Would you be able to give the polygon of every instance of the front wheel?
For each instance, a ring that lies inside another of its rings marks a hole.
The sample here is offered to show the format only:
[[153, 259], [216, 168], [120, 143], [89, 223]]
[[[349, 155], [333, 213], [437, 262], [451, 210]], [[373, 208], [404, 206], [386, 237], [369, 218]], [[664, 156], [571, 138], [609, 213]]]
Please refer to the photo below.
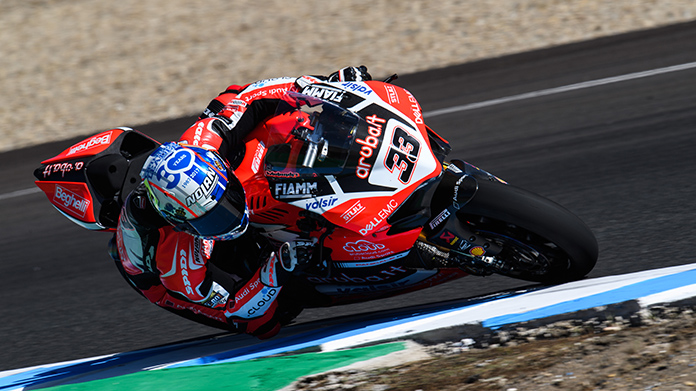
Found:
[[595, 237], [591, 231], [579, 218], [563, 207], [549, 200], [531, 192], [495, 181], [478, 179], [478, 188], [473, 198], [456, 213], [459, 221], [475, 234], [496, 245], [502, 250], [491, 261], [496, 273], [524, 280], [545, 283], [558, 283], [580, 279], [590, 272], [596, 263], [598, 255], [598, 245]]

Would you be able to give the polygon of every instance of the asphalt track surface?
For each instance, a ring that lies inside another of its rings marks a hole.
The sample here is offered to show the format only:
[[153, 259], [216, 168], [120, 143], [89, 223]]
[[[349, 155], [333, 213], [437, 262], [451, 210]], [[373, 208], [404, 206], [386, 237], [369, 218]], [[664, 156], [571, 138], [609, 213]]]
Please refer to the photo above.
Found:
[[[693, 254], [696, 233], [696, 67], [677, 70], [665, 67], [696, 63], [696, 22], [661, 28], [403, 76], [394, 83], [409, 89], [421, 101], [427, 123], [452, 143], [451, 156], [466, 160], [515, 184], [557, 201], [581, 217], [595, 233], [600, 245], [600, 259], [590, 277], [620, 274], [695, 262]], [[42, 193], [16, 194], [34, 186], [32, 173], [42, 159], [48, 159], [79, 140], [75, 139], [0, 154], [0, 370], [145, 348], [195, 338], [218, 335], [219, 331], [181, 319], [146, 302], [123, 281], [106, 252], [107, 234], [89, 232], [69, 222], [55, 211]], [[529, 285], [506, 277], [469, 277], [431, 289], [389, 299], [344, 307], [306, 310], [298, 322], [320, 321], [341, 316], [477, 296]], [[184, 119], [136, 127], [162, 141], [176, 138], [194, 119]], [[455, 107], [452, 113], [436, 115], [436, 110]], [[625, 75], [632, 76], [599, 83], [591, 82]], [[485, 101], [484, 107], [470, 106]], [[221, 87], [233, 81], [221, 80]]]

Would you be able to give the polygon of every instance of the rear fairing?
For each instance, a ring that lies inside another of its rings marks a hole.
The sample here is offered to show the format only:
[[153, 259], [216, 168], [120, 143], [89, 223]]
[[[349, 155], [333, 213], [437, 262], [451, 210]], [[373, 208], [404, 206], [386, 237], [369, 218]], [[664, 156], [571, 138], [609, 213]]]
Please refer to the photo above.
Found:
[[145, 160], [160, 143], [131, 128], [116, 128], [95, 135], [75, 144], [58, 155], [42, 162], [40, 167], [35, 170], [36, 184], [47, 196], [52, 205], [67, 218], [86, 229], [101, 231], [113, 231], [116, 227], [120, 208], [126, 197], [140, 182], [139, 172]]

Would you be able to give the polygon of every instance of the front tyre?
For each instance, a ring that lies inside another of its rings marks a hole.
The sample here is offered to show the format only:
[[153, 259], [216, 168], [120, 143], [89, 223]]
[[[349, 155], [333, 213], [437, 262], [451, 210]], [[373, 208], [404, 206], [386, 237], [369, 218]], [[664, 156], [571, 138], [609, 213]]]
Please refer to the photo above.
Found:
[[590, 272], [596, 263], [598, 255], [598, 245], [595, 237], [591, 231], [578, 217], [554, 202], [528, 191], [493, 180], [492, 181], [479, 178], [477, 191], [472, 199], [457, 212], [458, 219], [474, 233], [497, 245], [502, 249], [495, 257], [494, 263], [496, 273], [523, 280], [545, 283], [559, 283], [580, 279]]

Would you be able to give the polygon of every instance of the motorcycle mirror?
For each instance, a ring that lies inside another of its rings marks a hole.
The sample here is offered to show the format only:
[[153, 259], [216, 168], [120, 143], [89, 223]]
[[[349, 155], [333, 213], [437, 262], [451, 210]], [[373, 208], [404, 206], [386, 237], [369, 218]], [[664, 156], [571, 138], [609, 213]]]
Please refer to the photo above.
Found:
[[385, 83], [389, 83], [397, 79], [398, 79], [398, 75], [396, 73], [386, 78], [383, 82]]

